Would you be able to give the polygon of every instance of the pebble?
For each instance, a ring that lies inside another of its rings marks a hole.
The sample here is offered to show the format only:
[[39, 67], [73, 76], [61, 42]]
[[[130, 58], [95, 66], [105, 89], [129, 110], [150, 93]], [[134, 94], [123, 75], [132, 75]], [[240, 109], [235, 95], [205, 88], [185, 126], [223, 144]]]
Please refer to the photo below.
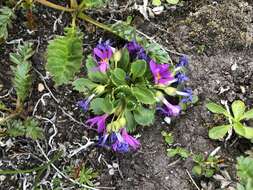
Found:
[[38, 91], [40, 92], [44, 91], [45, 88], [43, 84], [41, 83], [39, 83], [38, 86]]
[[0, 175], [0, 181], [4, 181], [6, 178], [6, 176], [4, 175]]

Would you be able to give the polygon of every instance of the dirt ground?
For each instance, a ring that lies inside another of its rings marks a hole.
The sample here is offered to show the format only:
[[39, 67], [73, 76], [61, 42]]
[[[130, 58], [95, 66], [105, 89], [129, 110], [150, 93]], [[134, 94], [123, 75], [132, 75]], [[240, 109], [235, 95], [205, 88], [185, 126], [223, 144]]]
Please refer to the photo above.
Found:
[[[207, 155], [220, 145], [221, 149], [218, 153], [224, 160], [225, 165], [224, 169], [228, 171], [234, 182], [236, 182], [235, 169], [236, 157], [240, 155], [252, 145], [248, 142], [233, 136], [225, 146], [224, 142], [215, 141], [208, 139], [208, 129], [221, 121], [209, 113], [205, 107], [206, 102], [210, 100], [217, 102], [227, 99], [230, 104], [233, 100], [239, 99], [244, 100], [248, 107], [253, 107], [253, 53], [252, 49], [253, 35], [253, 1], [234, 0], [214, 1], [209, 0], [193, 1], [187, 0], [182, 7], [175, 8], [167, 6], [165, 12], [146, 22], [139, 12], [131, 9], [132, 4], [124, 1], [112, 4], [105, 10], [95, 12], [90, 10], [90, 16], [101, 21], [110, 23], [116, 20], [125, 19], [129, 15], [133, 15], [135, 27], [171, 51], [190, 55], [190, 62], [188, 74], [191, 79], [187, 84], [199, 98], [197, 104], [188, 108], [186, 112], [174, 119], [170, 125], [166, 124], [158, 114], [155, 124], [149, 127], [141, 128], [137, 131], [142, 146], [139, 151], [125, 155], [117, 154], [105, 149], [100, 148], [94, 145], [70, 159], [64, 156], [55, 164], [61, 169], [70, 164], [78, 165], [82, 160], [99, 171], [98, 185], [121, 190], [196, 190], [187, 172], [191, 170], [193, 164], [191, 159], [182, 160], [167, 157], [166, 152], [167, 148], [161, 134], [162, 130], [172, 132], [177, 144], [195, 153], [203, 153]], [[52, 118], [57, 129], [57, 133], [50, 145], [47, 143], [51, 135], [55, 132], [53, 126], [48, 122], [42, 123], [47, 138], [40, 143], [47, 152], [59, 149], [64, 150], [66, 155], [80, 144], [85, 144], [85, 135], [94, 140], [96, 134], [70, 118], [65, 112], [69, 114], [79, 122], [84, 122], [87, 116], [77, 108], [76, 103], [83, 96], [71, 90], [71, 86], [54, 88], [52, 80], [46, 78], [47, 85], [58, 100], [58, 104], [51, 96], [45, 97], [45, 105], [39, 104], [36, 115], [45, 118]], [[39, 7], [36, 14], [42, 16], [38, 20], [38, 29], [34, 34], [28, 35], [25, 24], [21, 22], [23, 17], [20, 12], [10, 33], [9, 42], [18, 38], [26, 40], [34, 40], [38, 50], [32, 61], [33, 67], [44, 76], [46, 75], [44, 68], [45, 60], [45, 50], [49, 40], [53, 38], [55, 34], [61, 34], [68, 21], [67, 16], [63, 14], [62, 23], [58, 24], [57, 32], [52, 32], [54, 20], [59, 17], [60, 12], [54, 12], [49, 9]], [[9, 145], [1, 145], [0, 152], [0, 166], [7, 166], [11, 168], [25, 168], [38, 165], [43, 158], [35, 143], [23, 138], [12, 139]], [[13, 50], [14, 44], [5, 44], [0, 46], [0, 96], [6, 94], [11, 85], [10, 81], [11, 73], [9, 69], [10, 65], [8, 54]], [[84, 48], [88, 53], [104, 35], [103, 31], [97, 30], [91, 26], [81, 22], [81, 28], [85, 31]], [[17, 175], [0, 178], [1, 190], [21, 188], [23, 179], [32, 180], [34, 175]], [[34, 71], [35, 80], [33, 84], [33, 89], [27, 106], [27, 115], [31, 115], [36, 103], [47, 91], [37, 92], [38, 84], [43, 82], [38, 73]], [[199, 178], [192, 176], [200, 188], [201, 181], [210, 182], [213, 186], [211, 190], [220, 189], [220, 183], [212, 179]], [[114, 175], [109, 175], [108, 164], [112, 164], [117, 163], [119, 168]], [[42, 179], [46, 181], [53, 177], [55, 172], [51, 169]], [[177, 61], [178, 55], [171, 53], [171, 57]], [[5, 143], [10, 139], [6, 137], [0, 140]], [[9, 102], [10, 98], [3, 98], [2, 101]], [[45, 182], [44, 189], [50, 189]]]

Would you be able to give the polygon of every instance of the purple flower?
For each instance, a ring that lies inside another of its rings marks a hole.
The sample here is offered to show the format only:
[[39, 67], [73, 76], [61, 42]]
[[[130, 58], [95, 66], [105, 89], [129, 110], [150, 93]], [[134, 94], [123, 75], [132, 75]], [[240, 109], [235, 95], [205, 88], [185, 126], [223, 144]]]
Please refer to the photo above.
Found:
[[97, 127], [97, 132], [100, 133], [104, 132], [106, 128], [106, 123], [105, 123], [108, 116], [108, 114], [104, 114], [104, 115], [94, 117], [86, 121], [86, 123], [91, 125], [92, 128], [96, 123]]
[[155, 64], [157, 63], [153, 60], [152, 59], [149, 63], [150, 67], [150, 69], [154, 78], [155, 82], [155, 84], [167, 84], [171, 81], [175, 79], [174, 78], [172, 74], [169, 70], [169, 65], [167, 64]]
[[77, 102], [77, 104], [84, 112], [88, 111], [89, 107], [89, 104], [91, 100], [95, 97], [95, 94], [90, 95], [86, 100], [81, 100]]
[[109, 61], [112, 56], [113, 52], [111, 47], [108, 41], [106, 41], [106, 42], [98, 44], [93, 50], [93, 56], [96, 61], [98, 64], [98, 65], [97, 69], [101, 72], [105, 73], [109, 68]]
[[114, 142], [112, 146], [113, 150], [118, 152], [123, 153], [128, 152], [131, 147], [134, 150], [138, 149], [140, 146], [140, 142], [136, 139], [127, 133], [126, 129], [124, 128], [122, 128], [120, 132], [121, 133], [116, 133], [117, 140]]
[[149, 59], [148, 56], [145, 51], [143, 47], [139, 45], [136, 41], [133, 41], [129, 42], [126, 46], [126, 47], [131, 55], [132, 56], [135, 58], [140, 59], [142, 59], [148, 62]]
[[179, 62], [176, 66], [177, 67], [186, 67], [184, 66], [188, 65], [189, 61], [187, 56], [185, 55], [184, 55], [180, 57]]
[[180, 101], [183, 103], [192, 102], [193, 96], [192, 90], [188, 88], [183, 91], [178, 91], [176, 92], [179, 96], [180, 95], [185, 97]]
[[181, 83], [185, 81], [188, 81], [189, 79], [185, 74], [181, 73], [177, 73], [175, 76], [177, 80], [178, 83]]

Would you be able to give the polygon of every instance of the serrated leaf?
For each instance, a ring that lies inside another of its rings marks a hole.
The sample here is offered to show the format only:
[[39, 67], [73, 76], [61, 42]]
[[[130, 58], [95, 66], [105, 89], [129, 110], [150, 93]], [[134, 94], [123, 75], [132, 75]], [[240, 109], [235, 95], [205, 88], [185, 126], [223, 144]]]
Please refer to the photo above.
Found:
[[29, 93], [29, 90], [31, 86], [31, 77], [29, 73], [31, 67], [29, 63], [23, 63], [25, 64], [20, 64], [16, 66], [18, 67], [11, 67], [14, 74], [14, 77], [12, 81], [13, 83], [13, 85], [16, 91], [17, 95], [21, 102], [25, 102], [24, 101], [27, 97]]
[[226, 109], [225, 109], [220, 105], [212, 102], [207, 104], [206, 105], [207, 109], [212, 112], [214, 113], [223, 114], [227, 112]]
[[39, 127], [39, 124], [35, 119], [29, 118], [24, 122], [24, 126], [26, 130], [26, 134], [25, 134], [27, 138], [30, 138], [34, 140], [41, 139], [43, 138], [43, 132], [42, 128]]
[[24, 136], [25, 134], [25, 127], [23, 125], [22, 121], [18, 120], [13, 120], [7, 123], [7, 132], [9, 136], [13, 137]]
[[239, 100], [237, 100], [233, 102], [232, 105], [232, 109], [234, 117], [237, 121], [239, 121], [243, 115], [245, 111], [246, 107], [243, 101]]
[[8, 28], [11, 27], [11, 23], [12, 21], [15, 17], [14, 13], [11, 8], [6, 7], [2, 7], [1, 9], [0, 7], [0, 41], [2, 40], [6, 40], [8, 37]]
[[113, 109], [113, 104], [109, 99], [105, 98], [96, 98], [91, 101], [90, 106], [91, 110], [95, 113], [93, 114], [99, 115], [105, 113], [111, 114]]
[[167, 3], [175, 5], [179, 3], [179, 0], [166, 0], [167, 2]]
[[137, 99], [138, 100], [142, 103], [145, 104], [154, 104], [156, 101], [154, 93], [150, 90], [146, 88], [142, 87], [133, 87], [132, 90], [132, 92]]
[[223, 138], [228, 131], [231, 127], [230, 125], [221, 125], [223, 126], [218, 126], [213, 128], [209, 130], [209, 138], [214, 139], [219, 139]]
[[80, 69], [83, 57], [82, 38], [82, 34], [75, 29], [71, 28], [67, 28], [65, 34], [65, 36], [58, 36], [53, 40], [50, 42], [47, 48], [47, 63], [46, 68], [53, 77], [54, 82], [55, 81], [56, 85], [60, 85], [68, 83], [69, 81], [73, 79], [75, 75]]
[[27, 63], [28, 60], [32, 57], [35, 52], [32, 47], [32, 45], [34, 44], [30, 43], [27, 42], [22, 45], [18, 45], [17, 51], [14, 53], [10, 53], [10, 60], [17, 65], [25, 63]]
[[23, 102], [27, 97], [28, 96], [32, 81], [31, 82], [31, 77], [29, 73], [31, 68], [31, 63], [27, 60], [30, 59], [34, 53], [34, 51], [32, 49], [32, 44], [28, 43], [25, 42], [23, 45], [19, 45], [16, 53], [11, 53], [11, 61], [16, 64], [15, 68], [13, 65], [11, 68], [14, 74], [14, 76], [12, 80], [14, 88], [15, 88], [17, 95], [20, 101]]
[[146, 63], [144, 60], [138, 60], [132, 63], [131, 64], [131, 70], [130, 68], [131, 74], [132, 74], [134, 79], [140, 77], [142, 77], [146, 71], [147, 64]]
[[80, 79], [76, 79], [72, 84], [74, 86], [74, 90], [76, 90], [80, 92], [86, 92], [88, 88], [89, 91], [90, 90], [94, 89], [94, 88], [98, 86], [96, 85], [98, 84], [94, 83], [88, 79], [82, 78], [78, 78]]
[[126, 85], [126, 80], [125, 82], [126, 75], [125, 71], [123, 69], [117, 68], [111, 71], [111, 79], [114, 85], [118, 86], [122, 85]]
[[154, 116], [155, 112], [154, 110], [147, 109], [143, 107], [142, 107], [138, 108], [139, 109], [133, 111], [134, 116], [135, 120], [138, 124], [146, 126], [152, 124], [154, 120]]

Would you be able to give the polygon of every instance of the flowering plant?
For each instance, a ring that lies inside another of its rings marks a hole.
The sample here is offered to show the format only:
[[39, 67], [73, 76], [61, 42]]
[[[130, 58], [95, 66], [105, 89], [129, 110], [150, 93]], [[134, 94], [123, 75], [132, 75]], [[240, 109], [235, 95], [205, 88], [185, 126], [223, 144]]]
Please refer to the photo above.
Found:
[[87, 98], [78, 102], [78, 105], [85, 111], [91, 110], [96, 116], [87, 120], [86, 123], [95, 128], [100, 135], [99, 144], [103, 146], [110, 146], [115, 151], [123, 153], [131, 150], [135, 150], [140, 147], [139, 141], [127, 133], [135, 131], [137, 125], [147, 126], [153, 123], [156, 110], [160, 111], [168, 117], [174, 116], [178, 116], [181, 110], [180, 106], [170, 102], [169, 97], [180, 96], [180, 101], [185, 103], [192, 100], [192, 91], [189, 89], [179, 91], [180, 84], [189, 78], [184, 74], [184, 67], [188, 64], [188, 60], [186, 56], [182, 56], [176, 66], [165, 63], [159, 63], [149, 55], [145, 49], [136, 42], [132, 41], [128, 43], [121, 49], [116, 49], [112, 47], [110, 43], [107, 41], [97, 45], [93, 50], [93, 54], [88, 56], [86, 62], [87, 74], [87, 78], [79, 78], [73, 82], [74, 88], [79, 91], [84, 92]]

